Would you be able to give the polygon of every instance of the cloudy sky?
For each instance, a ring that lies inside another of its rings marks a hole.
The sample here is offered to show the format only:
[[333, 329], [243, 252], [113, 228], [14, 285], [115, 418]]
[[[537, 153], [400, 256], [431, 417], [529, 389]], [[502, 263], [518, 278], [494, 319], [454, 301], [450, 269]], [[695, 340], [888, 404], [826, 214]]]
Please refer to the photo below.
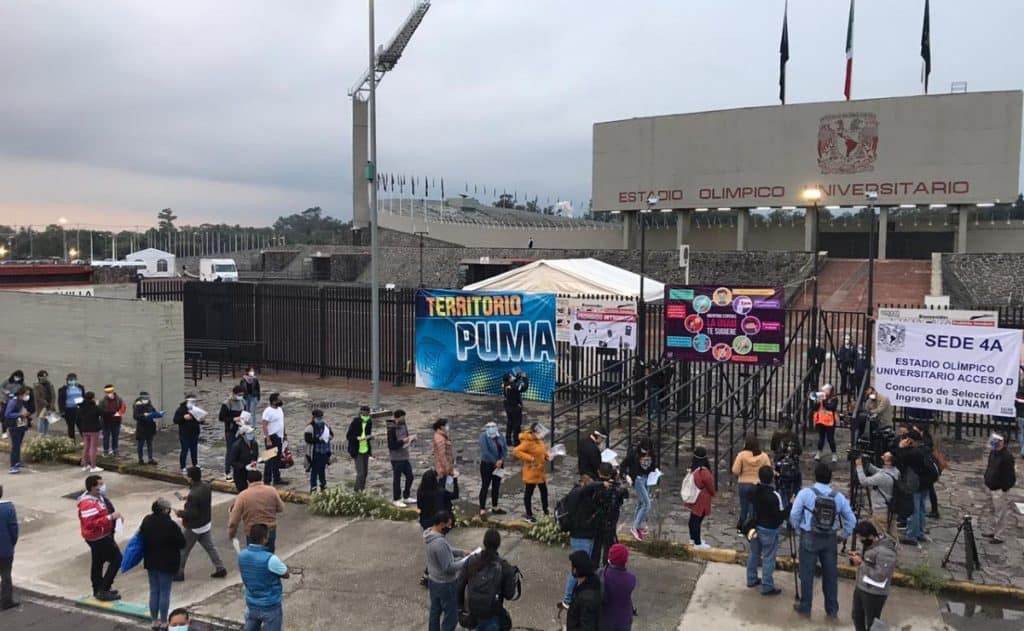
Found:
[[[73, 224], [149, 226], [161, 207], [172, 206], [183, 222], [222, 221], [261, 225], [316, 204], [337, 217], [350, 218], [350, 106], [346, 91], [367, 65], [366, 0], [181, 0], [157, 3], [132, 0], [4, 0], [0, 22], [0, 224], [47, 224], [64, 215]], [[385, 78], [379, 93], [379, 170], [445, 178], [449, 195], [468, 183], [556, 199], [589, 199], [593, 122], [654, 114], [773, 104], [777, 99], [778, 47], [784, 0], [436, 0], [397, 68]], [[1024, 88], [1024, 57], [1018, 52], [1024, 2], [1004, 0], [932, 0], [933, 92], [948, 92], [951, 81], [966, 81], [971, 91]], [[862, 0], [857, 4], [854, 98], [919, 94], [919, 45], [923, 0]], [[842, 99], [847, 0], [790, 0], [789, 102]], [[413, 5], [410, 0], [377, 0], [377, 41], [387, 40]]]

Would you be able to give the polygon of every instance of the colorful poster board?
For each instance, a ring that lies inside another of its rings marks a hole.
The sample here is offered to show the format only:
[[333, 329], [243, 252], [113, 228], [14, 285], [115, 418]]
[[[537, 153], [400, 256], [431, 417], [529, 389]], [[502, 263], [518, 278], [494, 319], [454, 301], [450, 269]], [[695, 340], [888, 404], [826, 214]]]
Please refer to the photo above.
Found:
[[638, 318], [636, 304], [633, 300], [626, 298], [616, 300], [558, 297], [557, 302], [557, 341], [568, 342], [571, 346], [622, 349], [635, 350]]
[[708, 361], [779, 366], [783, 364], [785, 343], [785, 304], [783, 290], [779, 288], [757, 288], [718, 286], [665, 286], [665, 351], [671, 359], [686, 361]]
[[548, 401], [555, 386], [556, 372], [555, 293], [469, 292], [453, 290], [419, 289], [416, 293], [415, 370], [417, 387], [498, 396], [502, 391], [502, 376], [523, 370], [529, 378], [529, 387], [523, 396], [528, 399]]

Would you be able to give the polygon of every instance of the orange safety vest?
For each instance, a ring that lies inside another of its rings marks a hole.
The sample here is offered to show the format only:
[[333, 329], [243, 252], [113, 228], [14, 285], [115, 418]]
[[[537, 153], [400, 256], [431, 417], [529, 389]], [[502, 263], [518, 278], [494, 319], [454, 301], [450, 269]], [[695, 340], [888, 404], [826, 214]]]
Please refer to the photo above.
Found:
[[825, 409], [824, 402], [820, 402], [818, 407], [813, 416], [813, 425], [821, 425], [827, 427], [833, 427], [835, 424], [835, 412]]

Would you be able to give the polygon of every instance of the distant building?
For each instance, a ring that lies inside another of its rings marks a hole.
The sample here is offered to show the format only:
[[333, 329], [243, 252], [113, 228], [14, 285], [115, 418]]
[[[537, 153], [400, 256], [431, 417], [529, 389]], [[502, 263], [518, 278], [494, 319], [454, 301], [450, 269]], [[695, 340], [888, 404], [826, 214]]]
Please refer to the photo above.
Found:
[[137, 272], [139, 277], [154, 278], [167, 278], [176, 276], [176, 258], [174, 254], [154, 248], [148, 248], [127, 254], [125, 261], [144, 263], [145, 267], [139, 267]]

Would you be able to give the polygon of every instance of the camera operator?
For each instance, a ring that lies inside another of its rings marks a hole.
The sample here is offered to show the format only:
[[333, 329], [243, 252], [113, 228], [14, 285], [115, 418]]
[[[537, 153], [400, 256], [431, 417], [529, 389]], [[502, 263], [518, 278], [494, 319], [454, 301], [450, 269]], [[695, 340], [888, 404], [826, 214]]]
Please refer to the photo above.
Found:
[[787, 504], [791, 503], [802, 486], [802, 476], [799, 460], [802, 450], [799, 439], [792, 427], [792, 420], [787, 418], [781, 421], [779, 429], [771, 436], [770, 447], [773, 454], [773, 463], [775, 467], [776, 481], [776, 487]]
[[886, 451], [881, 457], [883, 465], [881, 469], [868, 462], [864, 462], [862, 457], [857, 457], [854, 461], [857, 478], [860, 485], [868, 490], [868, 499], [871, 512], [871, 520], [879, 532], [884, 532], [891, 537], [895, 537], [895, 517], [889, 509], [889, 503], [893, 496], [895, 482], [900, 478], [900, 472], [894, 465], [894, 458], [892, 452]]
[[907, 431], [906, 435], [900, 442], [896, 454], [896, 462], [903, 467], [903, 474], [907, 479], [907, 485], [913, 493], [913, 512], [908, 520], [906, 533], [900, 543], [916, 546], [928, 540], [924, 532], [926, 525], [925, 500], [929, 497], [929, 492], [936, 479], [929, 466], [930, 459], [926, 453], [922, 435], [915, 427]]
[[503, 405], [507, 416], [506, 435], [506, 442], [509, 447], [517, 446], [519, 442], [519, 435], [522, 431], [523, 411], [523, 403], [522, 396], [527, 390], [529, 386], [529, 378], [521, 368], [517, 373], [509, 373], [503, 376]]
[[866, 435], [871, 436], [879, 429], [885, 427], [891, 427], [894, 416], [894, 408], [889, 398], [877, 392], [873, 386], [865, 389], [865, 398], [861, 413], [858, 417], [854, 440]]

